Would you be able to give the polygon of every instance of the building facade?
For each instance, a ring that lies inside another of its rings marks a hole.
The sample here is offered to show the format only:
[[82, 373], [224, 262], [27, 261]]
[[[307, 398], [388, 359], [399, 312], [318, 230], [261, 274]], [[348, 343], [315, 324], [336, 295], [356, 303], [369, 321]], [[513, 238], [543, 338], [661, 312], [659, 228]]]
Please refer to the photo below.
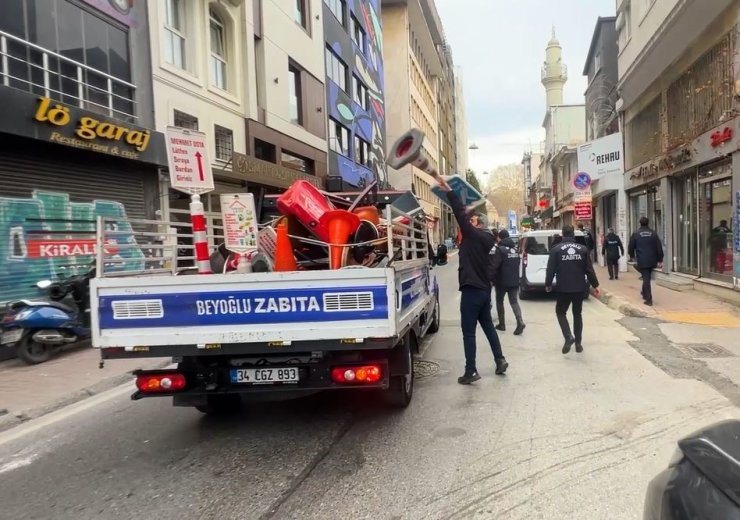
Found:
[[[0, 191], [0, 301], [36, 296], [34, 286], [37, 281], [88, 271], [94, 253], [96, 217], [115, 218], [120, 237], [108, 246], [113, 252], [120, 243], [130, 243], [128, 218], [156, 218], [162, 205], [159, 189], [160, 170], [166, 165], [165, 137], [154, 128], [147, 7], [143, 2], [95, 0], [49, 0], [43, 3], [27, 0], [13, 0], [0, 3], [0, 102], [4, 110], [0, 123], [0, 169], [3, 179]], [[138, 247], [128, 247], [117, 252], [124, 261], [119, 269], [140, 269], [143, 265], [144, 251]]]
[[546, 113], [542, 125], [546, 134], [544, 151], [541, 163], [541, 174], [545, 180], [539, 189], [542, 200], [549, 201], [549, 205], [543, 208], [539, 216], [544, 227], [560, 227], [564, 224], [574, 223], [574, 212], [572, 179], [577, 170], [572, 166], [576, 146], [585, 141], [585, 106], [581, 104], [576, 105], [563, 103], [563, 92], [567, 79], [567, 68], [562, 58], [562, 48], [553, 29], [552, 35], [546, 49], [546, 58], [541, 70], [541, 81], [546, 90]]
[[[444, 174], [449, 172], [449, 164], [439, 164], [443, 156], [449, 161], [451, 147], [440, 150], [440, 131], [445, 134], [443, 141], [449, 143], [450, 126], [447, 121], [440, 127], [439, 116], [450, 110], [447, 106], [440, 108], [440, 100], [446, 99], [447, 95], [443, 90], [448, 87], [448, 67], [445, 55], [446, 45], [440, 20], [432, 0], [382, 0], [382, 14], [384, 37], [384, 65], [386, 73], [387, 140], [391, 144], [412, 127], [421, 129], [426, 135], [422, 152], [436, 169]], [[449, 232], [440, 225], [443, 203], [430, 191], [434, 184], [434, 178], [422, 171], [410, 165], [400, 170], [389, 169], [390, 184], [397, 189], [410, 189], [414, 191], [428, 216], [432, 242], [439, 243]], [[442, 171], [442, 166], [447, 167], [448, 171]]]
[[[249, 191], [257, 196], [284, 191], [294, 180], [305, 179], [323, 188], [327, 173], [323, 25], [315, 16], [322, 12], [322, 0], [267, 0], [218, 2], [206, 0], [163, 0], [147, 3], [150, 21], [156, 127], [163, 132], [169, 125], [200, 131], [206, 134], [215, 182], [215, 191], [202, 197], [210, 227], [220, 225], [220, 194]], [[169, 190], [166, 212], [171, 220], [188, 219], [189, 196]]]
[[[626, 226], [626, 198], [624, 192], [623, 147], [616, 104], [619, 97], [617, 88], [618, 78], [618, 50], [616, 24], [616, 17], [598, 17], [582, 74], [587, 77], [588, 85], [585, 93], [586, 111], [586, 144], [579, 148], [579, 170], [588, 172], [592, 177], [593, 214], [592, 227], [596, 241], [598, 261], [604, 266], [604, 261], [600, 246], [609, 228], [614, 229], [624, 242], [629, 238], [629, 231]], [[611, 158], [614, 167], [610, 167], [607, 175], [597, 175], [603, 158]], [[621, 260], [620, 270], [627, 271], [627, 260], [624, 256]], [[615, 136], [610, 139], [603, 139], [608, 136]]]
[[383, 57], [383, 38], [379, 0], [325, 0], [323, 7], [323, 15], [326, 46], [326, 98], [328, 122], [328, 132], [329, 188], [336, 190], [349, 190], [361, 188], [372, 180], [377, 180], [383, 188], [388, 186], [385, 151], [387, 147], [385, 136], [386, 123]]
[[677, 1], [640, 2], [621, 0], [618, 4], [620, 112], [623, 119], [625, 154], [625, 187], [628, 197], [627, 221], [629, 229], [637, 228], [640, 217], [647, 216], [663, 241], [666, 252], [664, 272], [681, 283], [691, 282], [697, 288], [735, 298], [740, 287], [740, 235], [738, 231], [738, 212], [740, 200], [740, 69], [737, 44], [740, 18], [740, 1], [720, 0], [710, 3]]

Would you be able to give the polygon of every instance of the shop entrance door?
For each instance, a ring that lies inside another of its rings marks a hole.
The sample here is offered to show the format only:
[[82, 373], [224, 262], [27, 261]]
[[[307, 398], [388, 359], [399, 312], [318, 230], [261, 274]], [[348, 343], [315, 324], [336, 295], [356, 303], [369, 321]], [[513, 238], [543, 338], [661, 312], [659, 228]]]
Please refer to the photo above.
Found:
[[733, 274], [732, 229], [732, 178], [731, 163], [711, 166], [700, 170], [700, 216], [701, 276], [731, 283]]
[[676, 270], [683, 273], [698, 275], [698, 231], [697, 227], [698, 217], [697, 212], [698, 186], [696, 174], [676, 178], [674, 185], [675, 206], [679, 215], [674, 224], [674, 234], [676, 246]]

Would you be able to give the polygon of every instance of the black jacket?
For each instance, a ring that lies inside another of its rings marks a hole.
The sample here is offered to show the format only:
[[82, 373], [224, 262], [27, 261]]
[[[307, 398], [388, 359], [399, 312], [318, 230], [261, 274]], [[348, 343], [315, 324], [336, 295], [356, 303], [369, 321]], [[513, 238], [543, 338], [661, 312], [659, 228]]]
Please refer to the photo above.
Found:
[[489, 253], [496, 243], [494, 236], [488, 231], [474, 227], [470, 222], [470, 218], [465, 209], [459, 197], [453, 192], [448, 192], [447, 196], [461, 231], [463, 238], [459, 248], [459, 282], [460, 290], [464, 287], [473, 287], [490, 291], [493, 287], [490, 279], [491, 271]]
[[636, 259], [638, 269], [651, 269], [656, 267], [658, 263], [662, 263], [664, 258], [664, 253], [660, 239], [654, 231], [647, 227], [640, 227], [632, 236], [629, 243], [628, 250], [629, 256]]
[[605, 236], [602, 248], [602, 254], [607, 256], [607, 260], [615, 261], [624, 255], [624, 248], [620, 237], [614, 233], [610, 233]]
[[492, 270], [493, 274], [493, 282], [496, 287], [507, 288], [519, 287], [520, 254], [517, 252], [515, 244], [511, 238], [507, 238], [500, 241], [494, 250]]
[[600, 285], [594, 271], [587, 246], [576, 243], [573, 237], [564, 237], [562, 241], [550, 250], [546, 274], [546, 286], [551, 287], [554, 279], [557, 275], [557, 291], [564, 293], [582, 293], [586, 291], [588, 286], [586, 280], [595, 288]]
[[586, 229], [581, 230], [584, 234], [584, 241], [586, 246], [588, 247], [589, 251], [591, 251], [594, 249], [595, 243], [593, 236], [590, 230]]

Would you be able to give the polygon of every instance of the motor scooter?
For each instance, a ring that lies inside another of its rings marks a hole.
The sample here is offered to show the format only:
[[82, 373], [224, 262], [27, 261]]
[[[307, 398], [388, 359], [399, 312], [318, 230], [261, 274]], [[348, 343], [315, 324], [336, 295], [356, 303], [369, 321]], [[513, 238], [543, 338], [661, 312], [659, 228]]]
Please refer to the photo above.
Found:
[[79, 346], [79, 342], [90, 337], [89, 282], [95, 275], [95, 268], [83, 275], [76, 275], [55, 283], [48, 280], [39, 281], [36, 285], [39, 289], [46, 290], [49, 298], [45, 301], [20, 300], [7, 305], [2, 321], [2, 335], [0, 335], [0, 349], [15, 349], [16, 356], [27, 364], [37, 364], [47, 361], [58, 352]]

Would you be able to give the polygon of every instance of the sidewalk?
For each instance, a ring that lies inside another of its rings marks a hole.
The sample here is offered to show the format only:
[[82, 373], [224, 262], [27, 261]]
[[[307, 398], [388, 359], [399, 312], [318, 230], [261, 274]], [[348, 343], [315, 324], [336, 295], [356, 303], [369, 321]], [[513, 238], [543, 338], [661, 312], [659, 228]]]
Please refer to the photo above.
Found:
[[[141, 368], [147, 369], [160, 368], [171, 364], [170, 359], [107, 360], [103, 369], [99, 368], [100, 356], [98, 351], [88, 346], [62, 353], [62, 354], [45, 363], [29, 366], [16, 359], [0, 362], [0, 431], [11, 428], [25, 421], [36, 418], [129, 381], [133, 381], [132, 371]], [[132, 383], [132, 394], [135, 389]]]
[[642, 282], [639, 278], [639, 273], [630, 266], [626, 273], [619, 273], [619, 280], [609, 280], [607, 268], [594, 264], [602, 292], [600, 298], [602, 302], [628, 316], [649, 317], [657, 318], [663, 321], [721, 327], [740, 327], [740, 310], [732, 305], [695, 290], [682, 292], [659, 286], [653, 280], [652, 289], [654, 306], [650, 307], [644, 304], [640, 294]]

